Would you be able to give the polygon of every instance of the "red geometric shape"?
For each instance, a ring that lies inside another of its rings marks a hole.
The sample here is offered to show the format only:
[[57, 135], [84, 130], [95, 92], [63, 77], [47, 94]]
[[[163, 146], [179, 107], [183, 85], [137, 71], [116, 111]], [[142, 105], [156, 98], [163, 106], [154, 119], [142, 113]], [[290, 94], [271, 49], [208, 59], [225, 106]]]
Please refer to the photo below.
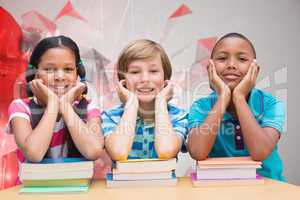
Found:
[[178, 9], [173, 12], [173, 14], [168, 18], [170, 19], [179, 17], [192, 13], [191, 9], [184, 4], [182, 4]]
[[[16, 21], [10, 13], [4, 9], [5, 8], [0, 7], [0, 61], [2, 61], [2, 58], [14, 58], [12, 59], [19, 58], [21, 55], [20, 48], [20, 44], [22, 40], [22, 32], [20, 27]], [[1, 68], [1, 64], [0, 62], [0, 66]], [[2, 92], [1, 97], [3, 94]], [[1, 78], [1, 73], [0, 76]]]
[[60, 12], [55, 19], [56, 20], [57, 20], [63, 16], [65, 16], [65, 15], [73, 17], [79, 19], [83, 21], [87, 21], [73, 8], [73, 6], [69, 0]]
[[21, 16], [23, 21], [22, 26], [26, 31], [31, 32], [38, 32], [36, 33], [47, 32], [54, 33], [56, 29], [56, 25], [50, 20], [38, 12], [33, 10], [25, 13]]
[[26, 69], [27, 63], [23, 56], [21, 49], [22, 33], [21, 28], [9, 12], [4, 9], [0, 6], [0, 81], [1, 79], [0, 88], [1, 93], [0, 98], [0, 130], [2, 130], [4, 125], [7, 121], [7, 113], [8, 107], [11, 101], [16, 97], [15, 92], [16, 80], [22, 73]]
[[207, 48], [207, 50], [211, 51], [212, 50], [214, 45], [217, 40], [217, 37], [212, 37], [208, 38], [200, 39], [198, 41], [198, 45], [201, 45]]

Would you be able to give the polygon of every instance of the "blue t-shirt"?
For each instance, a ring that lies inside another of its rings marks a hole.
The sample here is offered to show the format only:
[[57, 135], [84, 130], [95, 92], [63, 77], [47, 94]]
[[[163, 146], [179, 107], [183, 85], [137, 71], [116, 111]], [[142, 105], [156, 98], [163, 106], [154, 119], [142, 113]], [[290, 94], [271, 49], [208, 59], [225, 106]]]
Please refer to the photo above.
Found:
[[[225, 157], [250, 156], [246, 145], [244, 145], [243, 138], [240, 126], [239, 121], [233, 117], [230, 113], [226, 112], [223, 118], [213, 147], [208, 157]], [[276, 129], [281, 134], [283, 131], [283, 125], [285, 114], [283, 102], [276, 99], [270, 94], [257, 89], [252, 89], [248, 101], [249, 107], [254, 117], [261, 127], [271, 127]], [[203, 124], [205, 119], [217, 100], [217, 96], [215, 92], [213, 92], [208, 97], [200, 99], [194, 102], [190, 110], [188, 120], [189, 126], [189, 130], [195, 127], [197, 127]], [[278, 152], [277, 145], [266, 159], [262, 161], [262, 168], [258, 170], [258, 173], [263, 176], [278, 180], [284, 181], [285, 179], [282, 175], [283, 165]]]
[[[130, 152], [127, 159], [155, 158], [158, 157], [154, 147], [155, 125], [154, 123], [150, 124], [145, 123], [138, 115], [136, 124], [134, 141]], [[182, 137], [183, 143], [185, 142], [188, 131], [187, 125], [188, 127], [187, 113], [183, 110], [176, 107], [174, 105], [168, 104], [168, 110], [171, 123], [176, 134], [180, 135]], [[102, 129], [105, 137], [114, 132], [120, 121], [124, 111], [124, 106], [123, 104], [117, 107], [103, 112], [101, 116], [102, 120]], [[185, 147], [185, 143], [183, 145], [183, 150]]]

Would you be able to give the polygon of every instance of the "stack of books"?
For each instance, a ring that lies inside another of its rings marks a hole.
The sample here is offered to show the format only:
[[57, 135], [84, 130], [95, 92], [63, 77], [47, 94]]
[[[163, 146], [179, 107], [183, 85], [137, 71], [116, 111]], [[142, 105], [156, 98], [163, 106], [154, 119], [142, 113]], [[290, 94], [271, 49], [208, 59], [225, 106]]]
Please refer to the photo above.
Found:
[[38, 193], [67, 192], [83, 192], [88, 190], [90, 183], [90, 181], [93, 175], [94, 167], [93, 161], [88, 161], [82, 158], [73, 158], [51, 159], [48, 158], [39, 163], [25, 163], [21, 164], [20, 173], [20, 178], [23, 183], [22, 187], [20, 189], [19, 193]]
[[192, 174], [192, 182], [195, 187], [216, 186], [233, 186], [254, 185], [259, 185], [264, 183], [264, 179], [257, 174], [256, 170], [261, 167], [262, 163], [258, 161], [254, 161], [249, 157], [225, 157], [221, 158], [209, 158], [205, 160], [201, 161], [197, 161], [196, 172]]
[[107, 187], [125, 187], [148, 186], [172, 186], [176, 185], [177, 181], [175, 172], [176, 166], [176, 157], [168, 160], [158, 159], [133, 159], [122, 161], [116, 161], [113, 165], [112, 173], [107, 174]]

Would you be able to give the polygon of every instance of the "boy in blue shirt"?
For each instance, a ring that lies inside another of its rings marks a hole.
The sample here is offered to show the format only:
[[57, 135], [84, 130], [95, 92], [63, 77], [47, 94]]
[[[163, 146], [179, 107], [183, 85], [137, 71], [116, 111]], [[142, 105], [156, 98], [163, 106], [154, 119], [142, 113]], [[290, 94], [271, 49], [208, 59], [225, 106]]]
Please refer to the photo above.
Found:
[[101, 117], [103, 121], [102, 126], [105, 138], [105, 145], [106, 149], [113, 160], [122, 160], [134, 158], [136, 159], [143, 158], [158, 158], [169, 159], [176, 156], [183, 144], [185, 140], [187, 132], [187, 113], [183, 110], [167, 102], [173, 97], [173, 84], [170, 80], [172, 71], [169, 59], [162, 47], [154, 41], [141, 39], [132, 42], [121, 53], [117, 63], [118, 74], [119, 82], [116, 88], [122, 104], [115, 108], [103, 112]]
[[282, 174], [283, 166], [277, 150], [277, 144], [283, 131], [284, 109], [283, 103], [275, 98], [270, 94], [254, 88], [259, 71], [259, 67], [256, 62], [256, 55], [255, 50], [251, 42], [244, 36], [238, 33], [229, 33], [219, 39], [212, 50], [210, 63], [207, 68], [210, 84], [213, 91], [208, 97], [200, 99], [194, 102], [191, 108], [189, 116], [189, 125], [188, 148], [191, 156], [196, 160], [202, 160], [208, 157], [220, 157], [251, 156], [253, 160], [262, 161], [262, 168], [257, 172], [263, 176], [284, 181]]

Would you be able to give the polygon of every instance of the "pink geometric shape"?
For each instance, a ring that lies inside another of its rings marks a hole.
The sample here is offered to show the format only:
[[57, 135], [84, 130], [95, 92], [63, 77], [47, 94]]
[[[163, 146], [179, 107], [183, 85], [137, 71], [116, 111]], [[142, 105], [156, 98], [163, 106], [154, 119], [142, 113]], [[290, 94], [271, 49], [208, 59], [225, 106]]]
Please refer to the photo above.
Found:
[[56, 25], [50, 20], [38, 12], [33, 10], [25, 13], [21, 16], [23, 21], [22, 26], [24, 29], [30, 32], [38, 32], [36, 33], [47, 32], [54, 33], [56, 29]]
[[209, 38], [199, 39], [198, 41], [198, 45], [201, 45], [205, 47], [210, 51], [212, 50], [214, 45], [217, 40], [217, 37], [211, 37]]
[[[1, 131], [0, 132], [0, 157], [1, 157], [14, 151], [17, 149], [17, 146], [15, 142], [14, 135], [12, 134], [7, 134]], [[1, 128], [3, 128], [2, 126]]]
[[196, 53], [196, 57], [194, 58], [196, 58], [195, 62], [197, 63], [203, 61], [201, 60], [207, 59], [210, 55], [210, 50], [209, 50], [204, 46], [201, 44], [199, 45], [198, 43]]
[[211, 52], [217, 39], [217, 37], [211, 37], [207, 38], [199, 39], [197, 42], [196, 58], [195, 62], [201, 62], [205, 60], [209, 59]]
[[178, 9], [173, 12], [173, 14], [168, 18], [170, 19], [179, 17], [192, 13], [191, 9], [184, 4], [182, 4]]
[[83, 21], [86, 21], [73, 7], [72, 3], [69, 0], [60, 12], [55, 19], [56, 20], [57, 20], [63, 16], [65, 16], [65, 15], [73, 17]]

